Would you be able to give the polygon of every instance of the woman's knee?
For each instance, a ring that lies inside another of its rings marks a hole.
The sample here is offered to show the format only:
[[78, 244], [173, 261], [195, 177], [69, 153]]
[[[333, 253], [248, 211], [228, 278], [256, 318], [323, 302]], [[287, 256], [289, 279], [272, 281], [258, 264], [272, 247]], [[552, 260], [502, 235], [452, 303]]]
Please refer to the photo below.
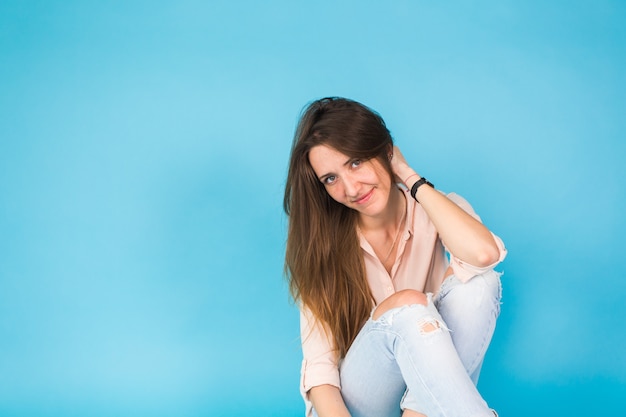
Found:
[[392, 309], [408, 305], [418, 304], [427, 305], [428, 299], [424, 293], [416, 290], [406, 289], [408, 290], [402, 290], [395, 293], [387, 298], [377, 306], [372, 316], [375, 321], [386, 312]]
[[493, 297], [499, 297], [501, 289], [500, 278], [501, 273], [491, 270], [479, 275], [474, 276], [468, 281], [464, 283], [459, 280], [455, 277], [451, 277], [445, 281], [440, 290], [439, 298], [445, 297], [449, 293], [454, 294], [458, 297], [467, 297], [471, 299], [477, 300], [489, 295]]
[[500, 298], [501, 288], [500, 276], [501, 274], [492, 270], [476, 276], [467, 283], [461, 286], [467, 288], [467, 291], [471, 293], [475, 297], [481, 296], [495, 298]]

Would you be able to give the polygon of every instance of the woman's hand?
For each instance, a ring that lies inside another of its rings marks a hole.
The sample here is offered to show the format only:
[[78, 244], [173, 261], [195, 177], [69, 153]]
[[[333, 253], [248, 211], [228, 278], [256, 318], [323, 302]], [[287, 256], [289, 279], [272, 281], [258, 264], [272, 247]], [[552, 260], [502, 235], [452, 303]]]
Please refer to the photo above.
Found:
[[401, 181], [409, 190], [415, 182], [421, 178], [408, 164], [406, 160], [397, 146], [394, 146], [392, 155], [391, 160], [391, 166], [394, 173], [400, 182]]

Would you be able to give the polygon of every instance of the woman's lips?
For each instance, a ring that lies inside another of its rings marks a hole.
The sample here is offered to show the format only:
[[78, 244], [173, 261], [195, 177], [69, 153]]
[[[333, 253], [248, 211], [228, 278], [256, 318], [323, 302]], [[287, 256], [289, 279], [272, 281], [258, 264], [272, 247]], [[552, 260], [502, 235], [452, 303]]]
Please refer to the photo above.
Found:
[[368, 201], [374, 191], [373, 187], [368, 193], [361, 197], [353, 201], [357, 204], [362, 204]]

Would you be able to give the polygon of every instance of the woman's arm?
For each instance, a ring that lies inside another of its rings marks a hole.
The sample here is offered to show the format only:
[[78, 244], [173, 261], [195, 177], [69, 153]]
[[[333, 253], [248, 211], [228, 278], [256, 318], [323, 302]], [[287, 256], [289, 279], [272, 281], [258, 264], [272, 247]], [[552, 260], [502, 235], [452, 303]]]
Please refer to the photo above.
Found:
[[[427, 185], [421, 185], [415, 195], [436, 228], [443, 243], [454, 256], [469, 264], [480, 267], [488, 266], [498, 261], [500, 255], [498, 247], [490, 231], [479, 221], [474, 218], [444, 195]], [[394, 147], [393, 157], [391, 162], [394, 172], [409, 189], [421, 178], [408, 164], [398, 148]]]
[[320, 385], [310, 389], [309, 394], [309, 398], [312, 402], [313, 406], [319, 417], [350, 417], [350, 413], [346, 407], [339, 388], [332, 385]]

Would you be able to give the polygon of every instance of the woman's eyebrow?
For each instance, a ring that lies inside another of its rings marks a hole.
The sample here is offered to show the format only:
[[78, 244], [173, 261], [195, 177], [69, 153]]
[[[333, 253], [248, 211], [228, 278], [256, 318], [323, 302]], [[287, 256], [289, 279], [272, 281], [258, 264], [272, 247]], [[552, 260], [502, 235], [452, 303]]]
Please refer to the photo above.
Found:
[[[323, 174], [317, 178], [321, 181], [325, 178], [332, 175], [336, 175], [336, 174], [332, 172], [328, 172], [328, 173]], [[348, 158], [343, 164], [343, 166], [347, 166], [352, 163], [352, 161], [356, 158]]]
[[323, 180], [329, 176], [334, 175], [334, 174], [330, 172], [325, 174], [324, 174], [318, 177], [319, 180], [323, 182]]

